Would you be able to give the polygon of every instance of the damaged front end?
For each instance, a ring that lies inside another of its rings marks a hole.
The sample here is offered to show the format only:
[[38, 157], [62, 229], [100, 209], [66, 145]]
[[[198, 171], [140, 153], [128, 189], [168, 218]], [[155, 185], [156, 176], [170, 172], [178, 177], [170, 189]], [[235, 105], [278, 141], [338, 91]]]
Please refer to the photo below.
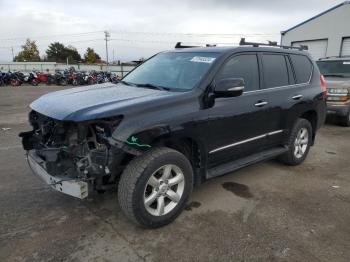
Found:
[[24, 149], [28, 151], [28, 161], [33, 171], [42, 178], [55, 189], [67, 194], [80, 198], [85, 198], [91, 189], [102, 191], [106, 189], [107, 185], [115, 183], [116, 177], [122, 168], [120, 165], [122, 161], [126, 156], [126, 153], [109, 143], [109, 139], [113, 131], [122, 119], [121, 117], [116, 117], [99, 120], [89, 121], [79, 123], [52, 119], [37, 112], [33, 111], [29, 115], [29, 121], [34, 130], [27, 132], [23, 132], [18, 135], [22, 138], [22, 142]]

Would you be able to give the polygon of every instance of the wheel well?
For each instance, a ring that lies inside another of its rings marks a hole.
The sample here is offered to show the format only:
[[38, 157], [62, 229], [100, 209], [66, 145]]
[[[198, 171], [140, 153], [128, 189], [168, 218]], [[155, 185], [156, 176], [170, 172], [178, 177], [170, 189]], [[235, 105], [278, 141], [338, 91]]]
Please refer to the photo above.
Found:
[[196, 141], [190, 138], [182, 138], [178, 139], [172, 139], [160, 141], [157, 142], [155, 146], [165, 146], [173, 149], [178, 151], [186, 156], [186, 157], [190, 162], [193, 169], [194, 179], [193, 178], [194, 184], [195, 186], [200, 184], [201, 182], [202, 184], [202, 172], [200, 171], [203, 163], [203, 160], [200, 147]]
[[317, 127], [318, 116], [317, 115], [316, 111], [312, 110], [306, 112], [301, 115], [301, 118], [303, 118], [307, 120], [311, 123], [313, 136], [313, 142], [314, 140]]
[[198, 144], [193, 139], [189, 138], [184, 138], [180, 139], [175, 139], [163, 141], [163, 145], [178, 151], [185, 155], [191, 163], [193, 167], [193, 168], [200, 167], [200, 150]]

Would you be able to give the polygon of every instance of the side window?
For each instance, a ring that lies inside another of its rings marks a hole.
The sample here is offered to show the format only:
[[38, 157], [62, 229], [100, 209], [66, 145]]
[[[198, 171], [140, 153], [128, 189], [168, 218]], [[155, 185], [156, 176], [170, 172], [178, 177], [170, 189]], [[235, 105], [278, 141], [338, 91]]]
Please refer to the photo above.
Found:
[[255, 54], [249, 55], [251, 54], [243, 54], [234, 57], [227, 62], [223, 67], [219, 73], [217, 79], [218, 80], [225, 78], [243, 78], [245, 82], [245, 91], [253, 91], [259, 89], [259, 73], [257, 57]]
[[301, 55], [290, 55], [291, 60], [293, 65], [294, 71], [295, 71], [297, 84], [303, 83], [307, 83], [309, 80], [312, 73], [312, 70], [313, 66], [309, 59], [305, 56]]
[[285, 57], [287, 64], [288, 71], [289, 77], [289, 84], [292, 85], [296, 84], [294, 75], [291, 64], [290, 60], [286, 55]]
[[289, 78], [286, 61], [284, 55], [274, 54], [263, 54], [262, 58], [263, 62], [263, 77], [264, 75], [265, 88], [270, 88], [289, 85]]

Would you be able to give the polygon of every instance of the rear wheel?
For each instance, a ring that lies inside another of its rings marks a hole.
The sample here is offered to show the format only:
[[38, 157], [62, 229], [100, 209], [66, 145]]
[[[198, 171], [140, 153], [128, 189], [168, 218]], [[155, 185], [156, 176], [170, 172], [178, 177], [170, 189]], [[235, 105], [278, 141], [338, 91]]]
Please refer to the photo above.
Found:
[[179, 152], [169, 148], [161, 147], [163, 148], [156, 148], [131, 161], [122, 174], [118, 187], [118, 198], [120, 206], [126, 216], [135, 222], [143, 226], [154, 228], [166, 225], [171, 222], [181, 213], [192, 190], [193, 184], [193, 174], [191, 165], [187, 158]]
[[346, 115], [348, 116], [341, 117], [340, 120], [340, 124], [345, 127], [349, 127], [350, 125], [350, 112]]
[[300, 118], [296, 122], [294, 126], [291, 131], [290, 135], [286, 144], [287, 144], [289, 150], [279, 158], [282, 162], [288, 165], [298, 165], [302, 163], [306, 158], [310, 148], [312, 141], [312, 127], [309, 121], [305, 119]]
[[59, 82], [61, 86], [66, 86], [67, 84], [67, 80], [63, 78], [59, 81]]

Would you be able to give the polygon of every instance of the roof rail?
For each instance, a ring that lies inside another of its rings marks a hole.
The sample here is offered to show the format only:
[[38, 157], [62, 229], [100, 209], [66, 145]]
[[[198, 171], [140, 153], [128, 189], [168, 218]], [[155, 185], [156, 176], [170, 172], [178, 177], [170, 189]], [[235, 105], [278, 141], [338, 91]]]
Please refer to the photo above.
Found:
[[242, 46], [251, 45], [249, 46], [257, 47], [262, 46], [277, 47], [285, 49], [294, 49], [302, 51], [304, 50], [308, 50], [308, 46], [304, 45], [301, 45], [297, 47], [295, 46], [290, 46], [278, 45], [276, 41], [268, 41], [267, 45], [266, 43], [265, 43], [246, 42], [245, 39], [246, 38], [241, 38], [239, 45]]
[[177, 42], [175, 46], [175, 49], [187, 48], [191, 48], [198, 47], [200, 46], [192, 46], [182, 45], [182, 42]]
[[[182, 42], [177, 42], [175, 46], [175, 49], [187, 48], [191, 48], [200, 47], [202, 46], [192, 46], [182, 45]], [[216, 44], [206, 44], [205, 47], [216, 47]]]

